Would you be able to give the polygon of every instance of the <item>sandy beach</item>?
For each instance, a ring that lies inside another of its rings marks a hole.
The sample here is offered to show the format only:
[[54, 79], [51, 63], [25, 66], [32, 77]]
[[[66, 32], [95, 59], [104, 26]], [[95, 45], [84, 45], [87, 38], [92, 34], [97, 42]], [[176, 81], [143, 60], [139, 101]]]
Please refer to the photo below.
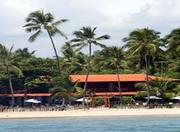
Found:
[[180, 116], [180, 108], [175, 108], [169, 109], [165, 108], [159, 109], [108, 109], [102, 108], [104, 109], [97, 109], [81, 110], [83, 109], [78, 110], [74, 110], [58, 111], [34, 111], [16, 112], [4, 112], [0, 113], [0, 119], [17, 118], [47, 118], [64, 117], [79, 117], [102, 116], [153, 116], [159, 116], [157, 115], [163, 116], [170, 115], [177, 116], [175, 115]]

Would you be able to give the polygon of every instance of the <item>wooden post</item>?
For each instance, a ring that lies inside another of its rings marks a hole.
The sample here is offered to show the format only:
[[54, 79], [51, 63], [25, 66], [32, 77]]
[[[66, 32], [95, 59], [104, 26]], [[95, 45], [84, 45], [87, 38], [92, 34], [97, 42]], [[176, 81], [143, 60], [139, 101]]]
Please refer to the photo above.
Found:
[[107, 107], [108, 107], [108, 102], [107, 98], [104, 98], [104, 106]]
[[110, 109], [110, 98], [109, 97], [107, 98], [108, 102], [108, 106]]
[[110, 98], [108, 97], [104, 97], [104, 106], [106, 107], [110, 107]]

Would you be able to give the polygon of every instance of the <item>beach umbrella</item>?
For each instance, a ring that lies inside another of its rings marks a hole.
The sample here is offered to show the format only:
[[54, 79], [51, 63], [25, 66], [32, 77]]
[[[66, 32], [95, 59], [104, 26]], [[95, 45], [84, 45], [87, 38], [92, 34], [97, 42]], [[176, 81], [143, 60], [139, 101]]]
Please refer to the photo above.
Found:
[[[79, 98], [81, 99], [74, 100], [77, 102], [83, 102], [83, 98]], [[89, 102], [91, 101], [85, 98], [85, 102]]]
[[[150, 96], [149, 99], [156, 100], [161, 100], [162, 98], [155, 96]], [[148, 97], [144, 98], [147, 99], [148, 99]]]
[[175, 100], [180, 100], [180, 96], [176, 96], [176, 97], [171, 98]]
[[34, 99], [27, 99], [29, 100], [25, 100], [24, 102], [29, 103], [33, 103], [37, 104], [41, 103], [41, 101]]

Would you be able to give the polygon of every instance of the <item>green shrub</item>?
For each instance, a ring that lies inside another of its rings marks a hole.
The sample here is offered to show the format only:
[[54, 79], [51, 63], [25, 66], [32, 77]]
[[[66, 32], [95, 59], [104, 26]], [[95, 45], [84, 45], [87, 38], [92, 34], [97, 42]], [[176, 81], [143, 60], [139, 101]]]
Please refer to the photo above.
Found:
[[122, 103], [124, 104], [128, 104], [132, 103], [133, 99], [132, 96], [123, 96], [122, 99]]
[[171, 92], [168, 92], [164, 94], [164, 98], [169, 100], [170, 99], [175, 96], [175, 93]]
[[95, 100], [95, 105], [98, 106], [102, 106], [104, 103], [102, 98], [99, 98]]
[[146, 96], [147, 98], [147, 92], [143, 91], [139, 92], [135, 95], [135, 98], [144, 99]]

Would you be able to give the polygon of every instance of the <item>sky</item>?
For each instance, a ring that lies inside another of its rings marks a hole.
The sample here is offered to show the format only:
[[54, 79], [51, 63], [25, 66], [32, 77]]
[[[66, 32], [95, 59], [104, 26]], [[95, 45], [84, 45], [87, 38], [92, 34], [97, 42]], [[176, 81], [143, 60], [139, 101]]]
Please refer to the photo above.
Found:
[[[161, 32], [163, 36], [167, 34], [174, 28], [178, 28], [180, 25], [180, 0], [1, 0], [0, 9], [0, 42], [8, 47], [14, 46], [14, 49], [28, 47], [30, 51], [35, 50], [37, 56], [42, 57], [53, 57], [54, 53], [49, 39], [46, 34], [44, 34], [38, 38], [35, 42], [31, 43], [27, 41], [30, 34], [24, 31], [23, 26], [25, 23], [25, 19], [30, 12], [38, 10], [43, 10], [46, 12], [51, 12], [54, 16], [56, 20], [61, 19], [67, 19], [69, 21], [59, 26], [59, 29], [63, 31], [67, 36], [69, 40], [73, 38], [72, 33], [80, 29], [81, 27], [86, 26], [97, 27], [97, 35], [102, 35], [107, 34], [111, 36], [111, 39], [103, 42], [109, 46], [115, 45], [118, 46], [123, 46], [122, 38], [126, 37], [133, 30], [140, 28], [144, 28], [146, 27], [154, 29], [157, 31]], [[57, 48], [60, 54], [60, 47], [67, 41], [60, 36], [58, 34], [54, 39]], [[87, 52], [87, 50], [85, 49], [82, 51]]]

